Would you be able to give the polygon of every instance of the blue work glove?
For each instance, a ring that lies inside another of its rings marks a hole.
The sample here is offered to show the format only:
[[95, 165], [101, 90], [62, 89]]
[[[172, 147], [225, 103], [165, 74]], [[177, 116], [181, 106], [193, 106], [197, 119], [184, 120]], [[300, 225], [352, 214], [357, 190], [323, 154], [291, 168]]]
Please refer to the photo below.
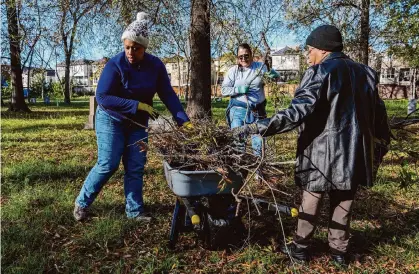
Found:
[[236, 90], [238, 94], [245, 94], [249, 92], [249, 86], [245, 85], [247, 86], [238, 86], [237, 85]]
[[279, 78], [279, 74], [273, 69], [269, 70], [271, 71], [265, 73], [265, 76], [271, 80], [275, 80]]

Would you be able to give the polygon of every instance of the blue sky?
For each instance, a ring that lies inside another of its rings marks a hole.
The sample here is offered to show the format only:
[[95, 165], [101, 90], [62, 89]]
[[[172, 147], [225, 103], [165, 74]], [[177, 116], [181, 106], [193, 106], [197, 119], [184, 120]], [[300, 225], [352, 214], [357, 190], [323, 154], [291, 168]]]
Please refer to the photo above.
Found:
[[277, 37], [273, 37], [270, 39], [272, 44], [271, 45], [272, 48], [278, 49], [282, 48], [286, 46], [291, 47], [297, 46], [300, 44], [297, 40], [296, 36], [294, 32], [289, 32], [291, 33], [275, 36]]

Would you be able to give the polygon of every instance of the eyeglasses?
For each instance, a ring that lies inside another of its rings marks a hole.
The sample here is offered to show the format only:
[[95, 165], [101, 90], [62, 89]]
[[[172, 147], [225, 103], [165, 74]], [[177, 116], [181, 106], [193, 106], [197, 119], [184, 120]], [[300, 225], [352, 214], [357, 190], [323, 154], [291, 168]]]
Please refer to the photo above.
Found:
[[251, 57], [250, 56], [249, 54], [246, 54], [238, 56], [238, 59], [241, 60], [247, 60]]
[[140, 50], [140, 47], [137, 47], [133, 46], [135, 47], [126, 46], [125, 49], [127, 51], [129, 51], [131, 48], [133, 52], [136, 52]]

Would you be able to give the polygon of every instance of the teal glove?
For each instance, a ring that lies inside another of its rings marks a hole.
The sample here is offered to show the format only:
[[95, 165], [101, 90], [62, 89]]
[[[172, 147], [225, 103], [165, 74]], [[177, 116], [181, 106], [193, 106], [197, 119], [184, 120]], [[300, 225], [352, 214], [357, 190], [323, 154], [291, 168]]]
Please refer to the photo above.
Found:
[[249, 86], [238, 86], [237, 88], [236, 86], [237, 93], [240, 94], [245, 94], [249, 92]]
[[269, 72], [265, 73], [265, 76], [271, 80], [274, 80], [279, 78], [279, 74], [273, 69], [272, 68]]

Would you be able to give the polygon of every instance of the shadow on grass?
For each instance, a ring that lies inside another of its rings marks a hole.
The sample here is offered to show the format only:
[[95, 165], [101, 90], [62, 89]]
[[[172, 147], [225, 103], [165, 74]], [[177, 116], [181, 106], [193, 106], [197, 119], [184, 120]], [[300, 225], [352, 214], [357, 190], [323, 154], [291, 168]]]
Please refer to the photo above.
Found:
[[1, 114], [2, 119], [55, 119], [74, 116], [88, 116], [89, 114], [89, 110], [85, 110], [84, 108], [80, 110], [76, 110], [72, 109], [65, 110], [58, 108], [54, 109], [52, 109], [48, 111], [34, 111], [30, 113], [13, 112], [7, 111], [2, 111]]
[[354, 253], [362, 257], [371, 254], [373, 248], [382, 244], [394, 244], [395, 240], [398, 244], [404, 237], [413, 237], [418, 234], [419, 213], [419, 209], [413, 209], [404, 205], [400, 204], [394, 199], [386, 197], [382, 194], [376, 192], [372, 192], [368, 190], [360, 190], [357, 195], [357, 205], [355, 204], [353, 215], [353, 221], [365, 221], [370, 222], [364, 227], [352, 230], [353, 236], [351, 240], [352, 244], [351, 249]]
[[3, 171], [2, 184], [2, 194], [8, 195], [12, 189], [23, 189], [26, 185], [30, 185], [54, 180], [59, 181], [64, 178], [67, 180], [73, 180], [78, 178], [82, 178], [86, 176], [91, 167], [89, 167], [84, 164], [72, 162], [58, 165], [51, 162], [28, 162], [26, 163], [21, 163], [13, 165], [13, 167], [9, 167]]
[[[403, 241], [409, 238], [413, 238], [418, 234], [419, 213], [419, 209], [413, 209], [397, 201], [392, 194], [384, 195], [379, 192], [366, 189], [360, 189], [357, 194], [354, 204], [349, 252], [352, 256], [351, 260], [362, 261], [367, 257], [374, 255], [377, 247], [387, 244], [398, 247], [403, 246]], [[250, 243], [256, 243], [261, 246], [268, 246], [270, 243], [269, 239], [277, 238], [278, 242], [283, 242], [283, 238], [281, 228], [276, 220], [269, 216], [269, 213], [262, 211], [262, 216], [257, 216], [257, 212], [252, 210], [252, 217], [251, 236]], [[330, 254], [327, 238], [327, 234], [328, 233], [314, 236], [310, 247], [311, 252], [314, 258], [324, 256]], [[321, 208], [321, 212], [319, 216], [318, 227], [324, 231], [328, 228], [329, 208], [329, 200], [327, 195], [322, 202]], [[284, 231], [285, 235], [288, 239], [293, 235], [296, 228], [297, 221], [289, 218], [283, 218]], [[290, 206], [300, 204], [299, 189], [295, 187], [294, 197], [289, 197], [277, 202]], [[289, 193], [294, 189], [285, 187], [277, 187]], [[266, 197], [271, 197], [270, 192], [266, 192], [261, 196]], [[383, 178], [383, 181], [392, 181], [390, 179]]]
[[[41, 123], [43, 124], [38, 124], [25, 126], [19, 127], [14, 127], [14, 128], [12, 132], [28, 132], [40, 130], [45, 130], [49, 129], [54, 130], [83, 130], [84, 128], [84, 124], [77, 124], [73, 123], [69, 124], [63, 124], [45, 123]], [[5, 130], [6, 132], [9, 130]]]

